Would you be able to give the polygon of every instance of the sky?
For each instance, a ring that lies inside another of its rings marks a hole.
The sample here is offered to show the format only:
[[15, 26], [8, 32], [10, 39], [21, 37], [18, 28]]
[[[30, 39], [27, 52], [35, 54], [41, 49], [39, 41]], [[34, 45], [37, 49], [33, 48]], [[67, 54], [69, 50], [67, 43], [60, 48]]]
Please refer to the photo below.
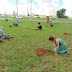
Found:
[[[71, 2], [72, 4], [71, 0], [32, 0], [32, 10], [31, 7], [31, 0], [18, 0], [18, 14], [27, 15], [27, 13], [31, 14], [31, 12], [33, 16], [34, 14], [43, 15], [56, 15], [56, 11], [61, 9], [64, 8], [66, 9], [66, 11], [65, 15], [72, 17], [72, 7], [71, 9], [72, 5]], [[16, 14], [17, 13], [17, 9], [16, 0], [0, 0], [0, 14], [13, 14], [13, 12], [14, 10]]]

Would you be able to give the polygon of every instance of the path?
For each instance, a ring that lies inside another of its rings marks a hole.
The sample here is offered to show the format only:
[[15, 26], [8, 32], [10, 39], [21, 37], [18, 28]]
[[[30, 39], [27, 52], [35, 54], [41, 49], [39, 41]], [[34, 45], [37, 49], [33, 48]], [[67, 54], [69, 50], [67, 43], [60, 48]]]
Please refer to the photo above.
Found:
[[[56, 21], [52, 20], [53, 23], [72, 23], [72, 21]], [[35, 21], [42, 22], [46, 22], [46, 20], [41, 20], [29, 19], [24, 19], [22, 20], [29, 21]], [[11, 20], [15, 20], [17, 19], [9, 18], [7, 19]], [[5, 18], [0, 18], [0, 20], [5, 20]]]

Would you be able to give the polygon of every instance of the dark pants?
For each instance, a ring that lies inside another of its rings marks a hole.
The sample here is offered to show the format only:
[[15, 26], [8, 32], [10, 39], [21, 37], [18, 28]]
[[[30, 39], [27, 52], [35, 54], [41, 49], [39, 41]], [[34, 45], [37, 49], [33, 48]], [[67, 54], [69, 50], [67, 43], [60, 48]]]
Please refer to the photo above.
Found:
[[40, 27], [37, 28], [42, 29], [41, 25]]
[[50, 26], [53, 27], [53, 25]]

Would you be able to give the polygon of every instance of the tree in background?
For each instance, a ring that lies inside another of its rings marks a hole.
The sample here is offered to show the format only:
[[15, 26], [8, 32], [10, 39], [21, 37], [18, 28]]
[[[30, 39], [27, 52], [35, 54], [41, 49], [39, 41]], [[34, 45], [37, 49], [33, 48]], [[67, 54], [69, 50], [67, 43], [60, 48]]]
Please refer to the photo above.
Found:
[[46, 17], [49, 18], [49, 16]]
[[63, 8], [61, 9], [58, 11], [57, 10], [57, 14], [58, 18], [68, 18], [68, 16], [65, 16], [66, 9]]

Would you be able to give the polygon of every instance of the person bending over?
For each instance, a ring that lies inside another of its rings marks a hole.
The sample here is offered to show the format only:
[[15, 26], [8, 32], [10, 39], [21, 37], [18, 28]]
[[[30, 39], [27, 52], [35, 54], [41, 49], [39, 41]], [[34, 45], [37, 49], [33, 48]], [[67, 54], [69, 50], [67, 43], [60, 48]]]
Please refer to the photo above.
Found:
[[64, 55], [69, 54], [69, 50], [68, 52], [66, 44], [62, 39], [58, 38], [56, 38], [52, 36], [50, 37], [49, 38], [50, 41], [54, 41], [54, 42], [56, 46], [56, 48], [54, 48], [54, 51], [55, 55], [60, 54]]
[[9, 19], [5, 18], [6, 21], [9, 21], [7, 20]]
[[4, 37], [4, 34], [2, 30], [3, 28], [4, 27], [0, 26], [0, 39], [1, 39], [3, 35]]
[[50, 23], [51, 27], [53, 27], [53, 24], [51, 20]]
[[15, 22], [14, 21], [13, 26], [18, 26], [18, 24], [19, 23]]
[[39, 26], [38, 27], [41, 31], [42, 27], [40, 23], [39, 21], [38, 24]]

